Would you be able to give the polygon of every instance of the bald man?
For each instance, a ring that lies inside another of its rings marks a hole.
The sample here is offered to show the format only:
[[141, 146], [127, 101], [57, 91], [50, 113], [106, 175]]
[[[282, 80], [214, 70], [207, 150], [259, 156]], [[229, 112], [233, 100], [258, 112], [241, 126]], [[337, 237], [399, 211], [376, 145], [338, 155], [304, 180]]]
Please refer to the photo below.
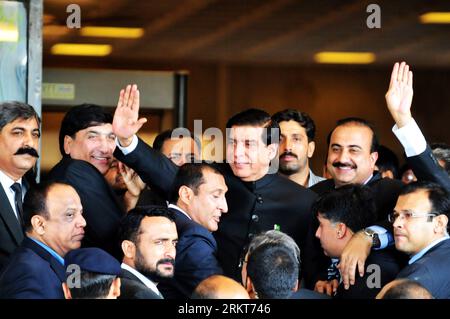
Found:
[[248, 294], [245, 288], [233, 279], [220, 275], [213, 275], [203, 280], [196, 288], [193, 293], [191, 297], [193, 299], [250, 299]]
[[413, 280], [407, 279], [397, 279], [385, 285], [376, 297], [376, 299], [434, 299], [430, 292], [423, 286], [418, 282]]

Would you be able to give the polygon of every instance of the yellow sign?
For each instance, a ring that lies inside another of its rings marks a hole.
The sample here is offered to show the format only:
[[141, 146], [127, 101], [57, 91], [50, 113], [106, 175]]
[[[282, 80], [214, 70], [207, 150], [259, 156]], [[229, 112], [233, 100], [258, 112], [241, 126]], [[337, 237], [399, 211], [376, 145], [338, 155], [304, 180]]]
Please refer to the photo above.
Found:
[[75, 96], [75, 86], [74, 84], [66, 83], [43, 83], [42, 86], [42, 98], [44, 99], [59, 100], [74, 100]]

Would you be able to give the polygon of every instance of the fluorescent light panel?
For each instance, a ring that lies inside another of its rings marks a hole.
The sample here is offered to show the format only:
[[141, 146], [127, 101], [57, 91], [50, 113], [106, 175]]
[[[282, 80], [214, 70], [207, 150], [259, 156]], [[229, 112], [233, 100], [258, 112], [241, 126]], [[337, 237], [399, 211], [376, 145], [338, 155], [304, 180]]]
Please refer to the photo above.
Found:
[[51, 49], [51, 53], [55, 55], [67, 55], [88, 56], [106, 56], [110, 54], [112, 50], [112, 46], [104, 44], [81, 44], [61, 43], [53, 45]]
[[429, 13], [422, 14], [419, 18], [421, 23], [426, 24], [449, 24], [450, 22], [450, 12], [427, 12]]
[[123, 38], [139, 38], [143, 36], [144, 32], [143, 28], [133, 28], [111, 27], [102, 27], [90, 26], [81, 28], [80, 34], [83, 36], [94, 37], [102, 37]]
[[375, 54], [368, 52], [320, 52], [314, 55], [314, 59], [317, 63], [340, 64], [369, 64], [375, 61]]

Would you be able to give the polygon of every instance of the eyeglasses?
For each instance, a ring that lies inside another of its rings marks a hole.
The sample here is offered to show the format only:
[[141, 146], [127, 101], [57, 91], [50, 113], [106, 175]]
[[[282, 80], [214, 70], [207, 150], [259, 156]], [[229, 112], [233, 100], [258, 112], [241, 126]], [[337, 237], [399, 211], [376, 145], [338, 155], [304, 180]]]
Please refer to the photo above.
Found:
[[[430, 213], [416, 212], [408, 211], [399, 213], [400, 212], [395, 212], [395, 211], [388, 215], [388, 218], [389, 222], [393, 223], [398, 219], [396, 218], [400, 217], [406, 221], [408, 221], [412, 218], [426, 217], [435, 217], [438, 215], [435, 213]], [[426, 221], [431, 221], [431, 218], [430, 218]]]

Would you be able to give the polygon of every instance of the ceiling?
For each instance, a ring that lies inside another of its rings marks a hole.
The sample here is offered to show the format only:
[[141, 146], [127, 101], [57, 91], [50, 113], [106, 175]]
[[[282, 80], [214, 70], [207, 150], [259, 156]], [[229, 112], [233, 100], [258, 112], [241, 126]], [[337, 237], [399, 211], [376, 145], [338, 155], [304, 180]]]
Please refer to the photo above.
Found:
[[[314, 63], [313, 54], [322, 51], [367, 51], [376, 53], [375, 65], [391, 65], [393, 60], [404, 59], [415, 66], [450, 67], [450, 25], [425, 25], [419, 23], [418, 15], [430, 11], [450, 11], [450, 1], [436, 0], [313, 0], [110, 0], [106, 1], [90, 0], [44, 0], [44, 60], [52, 58], [50, 51], [52, 45], [58, 42], [111, 44], [113, 48], [110, 56], [96, 59], [157, 62], [180, 61], [218, 63], [283, 63], [303, 65]], [[81, 6], [81, 26], [108, 26], [141, 27], [145, 29], [144, 37], [137, 39], [92, 38], [80, 36], [78, 30], [65, 27], [67, 17], [66, 8], [72, 2]], [[366, 25], [367, 14], [366, 9], [370, 3], [377, 3], [381, 8], [381, 29], [369, 29]], [[64, 61], [82, 61], [87, 58], [67, 56]]]

